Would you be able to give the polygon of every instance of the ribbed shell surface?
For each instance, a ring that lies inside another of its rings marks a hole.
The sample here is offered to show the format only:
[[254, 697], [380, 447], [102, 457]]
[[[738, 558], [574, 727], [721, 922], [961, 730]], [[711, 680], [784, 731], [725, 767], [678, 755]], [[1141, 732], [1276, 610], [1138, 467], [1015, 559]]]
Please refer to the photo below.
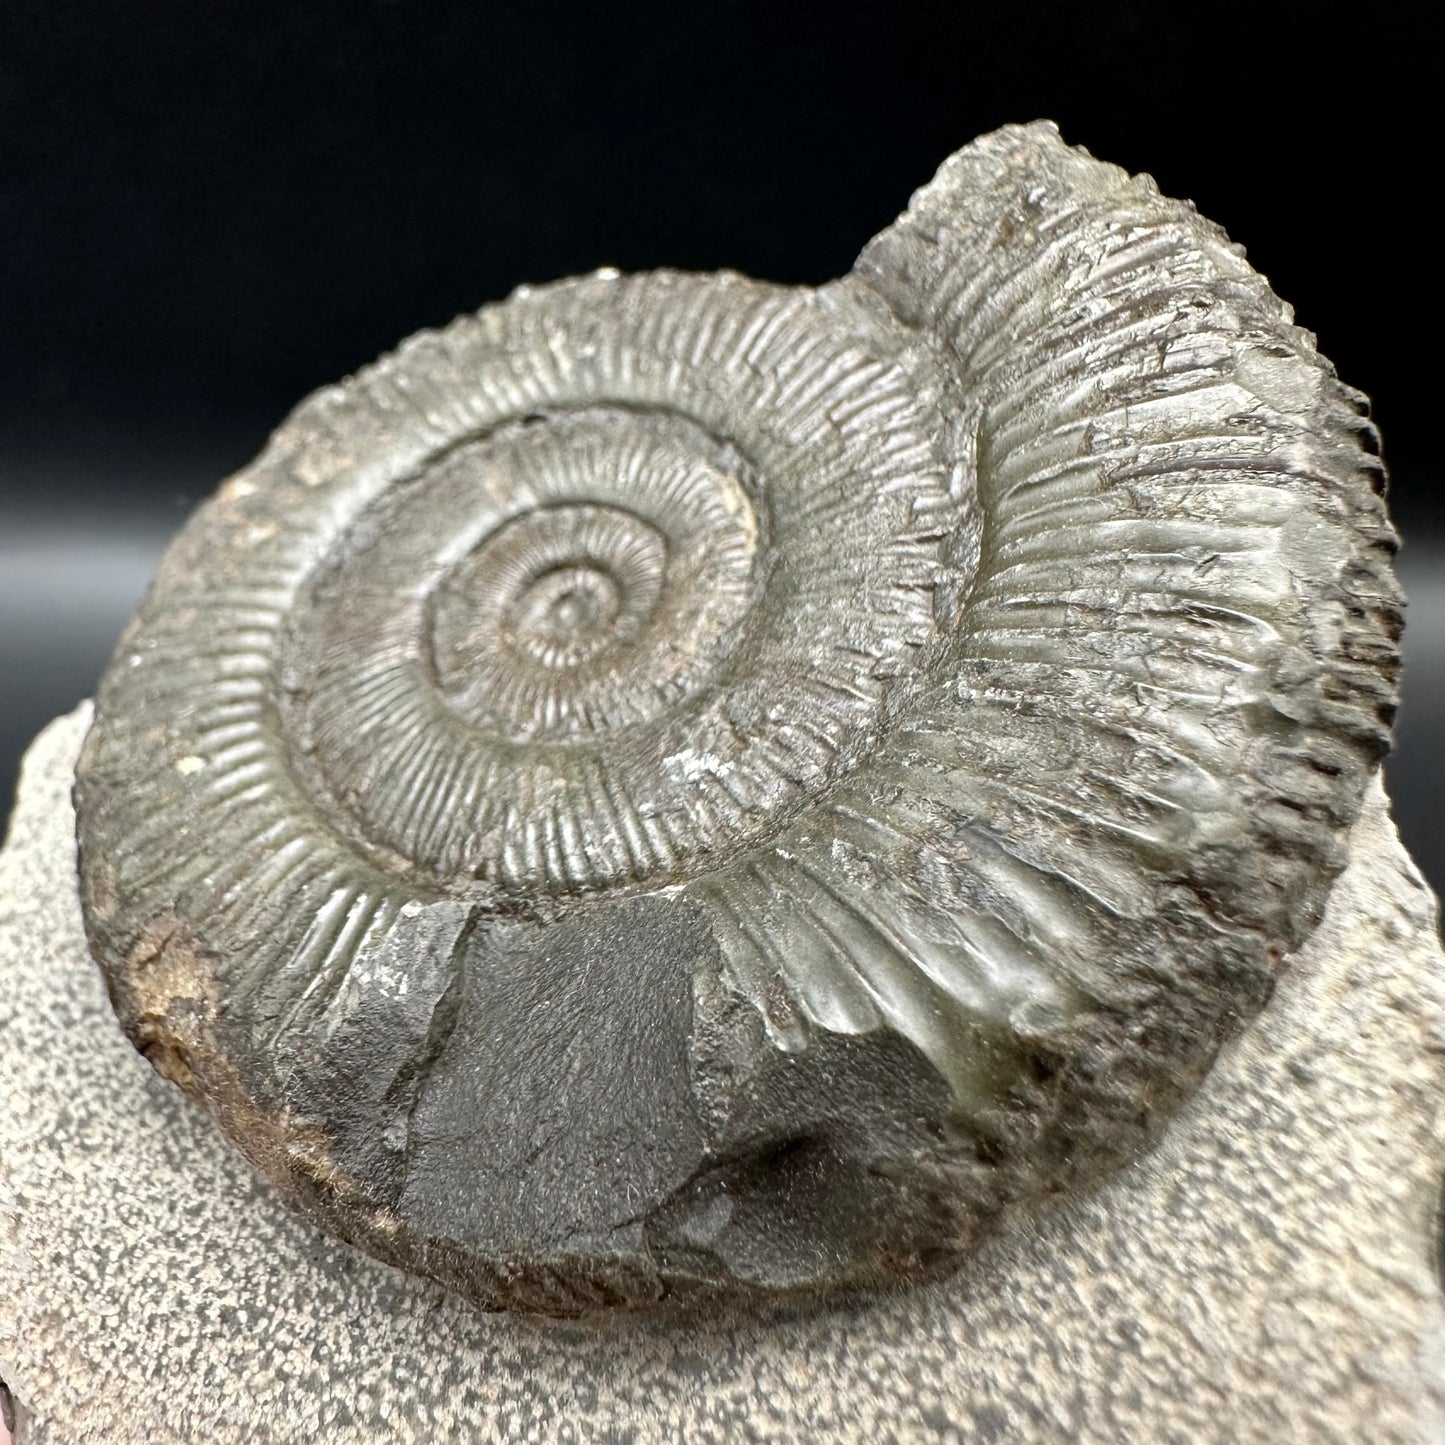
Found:
[[986, 136], [952, 158], [843, 280], [814, 291], [721, 276], [599, 274], [515, 293], [308, 399], [178, 536], [104, 680], [77, 782], [85, 922], [123, 1024], [161, 1070], [195, 1093], [290, 1200], [367, 1249], [493, 1304], [566, 1314], [718, 1293], [761, 1295], [874, 1283], [955, 1259], [1005, 1205], [1071, 1186], [1146, 1146], [1317, 919], [1393, 715], [1400, 611], [1378, 449], [1367, 411], [1216, 226], [1034, 125]]

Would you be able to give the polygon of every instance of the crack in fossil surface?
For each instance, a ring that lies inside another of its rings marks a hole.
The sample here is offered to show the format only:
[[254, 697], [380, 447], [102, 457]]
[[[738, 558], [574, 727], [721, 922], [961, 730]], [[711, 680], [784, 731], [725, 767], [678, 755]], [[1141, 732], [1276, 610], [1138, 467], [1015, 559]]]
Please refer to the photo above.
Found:
[[86, 925], [123, 1023], [136, 1035], [144, 1013], [137, 945], [167, 919], [215, 1005], [214, 1038], [253, 1104], [320, 1131], [348, 1191], [327, 1224], [484, 1302], [563, 1314], [707, 1294], [768, 1295], [876, 1283], [964, 1252], [1006, 1205], [1067, 1188], [1146, 1148], [1318, 918], [1395, 710], [1400, 612], [1378, 446], [1363, 397], [1347, 388], [1224, 234], [1183, 204], [1031, 126], [1006, 128], [957, 153], [842, 280], [814, 291], [719, 276], [603, 274], [521, 290], [308, 399], [179, 535], [106, 677], [76, 786]]

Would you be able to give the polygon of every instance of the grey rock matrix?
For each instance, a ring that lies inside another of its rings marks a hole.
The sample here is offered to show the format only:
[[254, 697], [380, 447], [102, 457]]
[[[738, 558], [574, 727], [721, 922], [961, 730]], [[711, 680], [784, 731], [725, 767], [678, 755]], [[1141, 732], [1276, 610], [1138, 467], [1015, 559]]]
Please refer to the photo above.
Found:
[[9, 844], [0, 855], [0, 1329], [0, 1375], [16, 1393], [22, 1445], [436, 1445], [441, 1442], [943, 1442], [1008, 1445], [1417, 1445], [1445, 1440], [1445, 1321], [1436, 1271], [1445, 1088], [1445, 970], [1434, 903], [1397, 842], [1378, 788], [1369, 797], [1321, 925], [1288, 964], [1268, 1008], [1231, 1043], [1152, 1153], [1097, 1186], [1012, 1217], [950, 1278], [841, 1308], [756, 1317], [566, 1325], [481, 1313], [454, 1293], [387, 1267], [326, 1236], [284, 1206], [220, 1135], [202, 1107], [153, 1074], [119, 1029], [81, 930], [68, 793], [88, 711], [54, 723], [31, 750]]
[[1399, 612], [1378, 450], [1366, 410], [1216, 226], [1036, 125], [989, 135], [952, 158], [842, 280], [814, 291], [722, 275], [600, 275], [517, 292], [310, 398], [180, 534], [102, 684], [77, 779], [81, 895], [87, 931], [123, 1027], [159, 1071], [201, 1100], [285, 1199], [373, 1255], [434, 1278], [481, 1304], [557, 1315], [881, 1285], [953, 1264], [1011, 1207], [1080, 1187], [1148, 1146], [1318, 921], [1394, 712]]

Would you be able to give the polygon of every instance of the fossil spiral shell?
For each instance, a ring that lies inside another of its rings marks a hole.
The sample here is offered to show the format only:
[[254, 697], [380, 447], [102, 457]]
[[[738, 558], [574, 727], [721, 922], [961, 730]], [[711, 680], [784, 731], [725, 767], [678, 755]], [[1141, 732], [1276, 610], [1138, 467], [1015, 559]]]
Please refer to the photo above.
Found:
[[720, 276], [603, 274], [515, 293], [308, 399], [178, 537], [105, 679], [76, 785], [86, 925], [123, 1024], [160, 1070], [195, 1093], [289, 1199], [370, 1251], [494, 1304], [564, 1314], [720, 1291], [766, 1293], [875, 1282], [957, 1257], [1005, 1205], [1065, 1188], [1146, 1146], [1317, 918], [1394, 711], [1399, 615], [1380, 463], [1367, 411], [1213, 224], [1036, 126], [1004, 129], [956, 154], [843, 280], [813, 291]]

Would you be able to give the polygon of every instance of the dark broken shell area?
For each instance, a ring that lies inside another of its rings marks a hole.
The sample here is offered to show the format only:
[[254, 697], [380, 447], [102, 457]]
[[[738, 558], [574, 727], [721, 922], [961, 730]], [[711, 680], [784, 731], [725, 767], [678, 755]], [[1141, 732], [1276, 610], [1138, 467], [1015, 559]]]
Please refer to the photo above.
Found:
[[1005, 1207], [1072, 1187], [1144, 1148], [1317, 919], [1394, 711], [1399, 615], [1381, 470], [1367, 412], [1215, 226], [1037, 126], [996, 132], [954, 156], [845, 279], [816, 291], [717, 276], [607, 274], [516, 293], [309, 399], [181, 532], [105, 677], [76, 783], [84, 918], [122, 1024], [160, 1070], [197, 1096], [288, 1199], [368, 1251], [494, 1306], [561, 1315], [727, 1295], [756, 1298], [876, 1284], [956, 1260]]

